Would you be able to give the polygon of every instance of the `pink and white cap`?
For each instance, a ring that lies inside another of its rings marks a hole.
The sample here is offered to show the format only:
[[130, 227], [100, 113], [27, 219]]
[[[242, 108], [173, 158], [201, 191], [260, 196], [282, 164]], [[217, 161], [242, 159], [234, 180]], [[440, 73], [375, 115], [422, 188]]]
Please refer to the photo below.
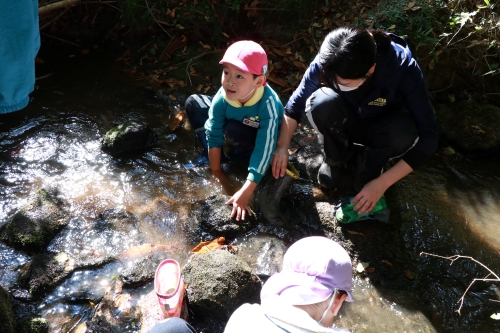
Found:
[[[247, 40], [242, 40], [234, 43], [228, 48], [219, 64], [228, 63], [233, 65], [245, 72], [258, 75], [262, 75], [266, 74], [268, 67], [268, 61], [266, 53], [262, 47], [258, 43]], [[266, 84], [265, 80], [263, 85]]]
[[270, 277], [264, 285], [261, 292], [261, 302], [271, 295], [279, 295], [292, 305], [303, 305], [319, 303], [325, 300], [336, 290], [342, 290], [348, 293], [346, 301], [351, 302], [355, 300], [352, 294], [352, 264], [348, 253], [337, 243], [325, 237], [314, 236], [302, 239], [293, 244], [285, 253], [282, 271]]

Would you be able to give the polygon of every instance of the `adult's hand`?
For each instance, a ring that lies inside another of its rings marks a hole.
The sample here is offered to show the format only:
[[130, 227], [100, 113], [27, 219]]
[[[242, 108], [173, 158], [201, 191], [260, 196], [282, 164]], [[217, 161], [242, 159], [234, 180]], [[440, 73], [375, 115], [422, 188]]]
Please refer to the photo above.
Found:
[[282, 121], [280, 132], [272, 162], [272, 171], [273, 175], [276, 179], [285, 175], [286, 169], [288, 162], [288, 150], [294, 132], [297, 126], [297, 121], [294, 119], [284, 115]]
[[402, 159], [391, 168], [375, 179], [367, 183], [357, 195], [353, 199], [352, 203], [357, 203], [354, 209], [360, 214], [371, 211], [375, 206], [375, 205], [389, 187], [413, 171], [413, 169]]
[[287, 167], [289, 155], [288, 151], [288, 147], [276, 147], [273, 157], [271, 165], [272, 167], [272, 173], [273, 175], [276, 179], [285, 175]]
[[371, 211], [375, 206], [387, 189], [379, 177], [367, 183], [357, 195], [353, 198], [352, 203], [358, 203], [354, 206], [354, 210], [356, 210], [360, 214]]

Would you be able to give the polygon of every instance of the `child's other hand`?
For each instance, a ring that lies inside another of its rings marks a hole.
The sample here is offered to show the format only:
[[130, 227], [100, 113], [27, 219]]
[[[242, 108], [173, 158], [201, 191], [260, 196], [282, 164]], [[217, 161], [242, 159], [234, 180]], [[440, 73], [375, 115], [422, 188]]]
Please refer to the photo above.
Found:
[[286, 147], [279, 147], [277, 146], [273, 155], [272, 166], [272, 173], [275, 178], [283, 177], [285, 175], [287, 167], [289, 155], [288, 150]]
[[232, 204], [233, 208], [231, 214], [231, 218], [236, 217], [236, 221], [244, 220], [247, 215], [251, 216], [252, 214], [251, 210], [249, 206], [249, 200], [257, 184], [251, 181], [247, 180], [243, 187], [230, 198], [226, 203], [228, 205]]

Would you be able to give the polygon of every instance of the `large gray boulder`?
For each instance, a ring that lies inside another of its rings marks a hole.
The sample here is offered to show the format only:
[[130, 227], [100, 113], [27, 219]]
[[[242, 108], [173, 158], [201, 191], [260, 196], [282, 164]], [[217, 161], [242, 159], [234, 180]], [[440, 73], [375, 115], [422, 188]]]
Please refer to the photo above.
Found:
[[126, 152], [150, 147], [154, 142], [156, 137], [154, 132], [146, 125], [135, 121], [127, 121], [110, 129], [105, 135], [102, 144], [101, 149], [105, 152], [114, 155]]
[[485, 105], [470, 101], [452, 103], [436, 105], [436, 115], [440, 129], [440, 133], [447, 141], [466, 153], [484, 154], [486, 153], [497, 152], [500, 147], [500, 108], [492, 105]]
[[46, 246], [58, 232], [68, 224], [69, 216], [65, 209], [65, 205], [61, 199], [57, 196], [57, 190], [52, 189], [50, 190], [40, 189], [31, 196], [27, 204], [20, 209], [0, 230], [0, 240], [10, 245], [22, 248], [28, 250], [39, 250]]
[[241, 305], [245, 303], [258, 303], [260, 298], [261, 282], [258, 276], [253, 273], [248, 265], [236, 256], [224, 250], [215, 250], [206, 253], [193, 255], [183, 269], [182, 272], [185, 282], [188, 286], [186, 292], [190, 308], [196, 317], [206, 318], [212, 321], [219, 320], [222, 322], [226, 322], [234, 311]]

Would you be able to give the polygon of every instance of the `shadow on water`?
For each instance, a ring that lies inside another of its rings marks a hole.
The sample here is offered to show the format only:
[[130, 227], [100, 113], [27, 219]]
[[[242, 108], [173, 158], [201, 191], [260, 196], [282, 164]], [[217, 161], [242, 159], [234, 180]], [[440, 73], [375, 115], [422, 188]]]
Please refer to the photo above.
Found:
[[[115, 256], [130, 246], [147, 243], [172, 245], [178, 250], [167, 255], [184, 264], [193, 245], [208, 236], [199, 233], [193, 203], [210, 195], [222, 192], [221, 186], [210, 181], [206, 169], [188, 173], [182, 166], [194, 156], [192, 132], [187, 128], [168, 130], [169, 117], [174, 113], [175, 101], [166, 102], [144, 87], [147, 82], [134, 79], [107, 54], [93, 50], [87, 56], [62, 47], [55, 53], [41, 53], [49, 68], [38, 76], [53, 73], [50, 77], [40, 80], [32, 102], [25, 110], [0, 117], [0, 225], [5, 223], [26, 201], [30, 194], [43, 187], [57, 187], [69, 205], [73, 219], [46, 250], [56, 252], [63, 251], [71, 256]], [[369, 262], [374, 271], [356, 275], [354, 295], [357, 301], [342, 308], [337, 325], [358, 332], [496, 332], [500, 327], [488, 317], [494, 312], [500, 312], [490, 298], [497, 299], [497, 289], [493, 283], [477, 283], [467, 295], [461, 317], [456, 313], [457, 301], [473, 278], [485, 276], [485, 272], [472, 262], [463, 259], [451, 265], [443, 259], [418, 256], [421, 251], [445, 255], [470, 255], [500, 273], [499, 249], [500, 180], [495, 170], [498, 161], [473, 162], [435, 158], [421, 170], [404, 179], [388, 192], [392, 214], [391, 223], [363, 222], [340, 226], [332, 221], [328, 199], [315, 197], [312, 181], [302, 179], [295, 182], [279, 204], [286, 227], [261, 223], [247, 234], [232, 240], [240, 249], [240, 256], [249, 262], [263, 279], [279, 270], [279, 262], [288, 245], [305, 236], [326, 234], [339, 242], [349, 250], [355, 262]], [[26, 292], [18, 289], [16, 275], [21, 266], [30, 260], [30, 255], [0, 244], [0, 284], [12, 292], [25, 307], [35, 307], [35, 312], [48, 319], [54, 332], [73, 324], [70, 319], [87, 320], [93, 311], [89, 302], [98, 302], [125, 267], [119, 260], [76, 269], [54, 290], [36, 302], [26, 302]], [[146, 121], [159, 137], [153, 148], [145, 152], [113, 158], [101, 152], [100, 143], [107, 129], [126, 120]], [[108, 209], [122, 209], [135, 214], [138, 222], [134, 232], [96, 233], [100, 215]], [[128, 292], [138, 299], [152, 289], [151, 283]], [[236, 170], [231, 180], [236, 183], [245, 180], [245, 170]], [[136, 332], [137, 328], [130, 326], [122, 331]]]

